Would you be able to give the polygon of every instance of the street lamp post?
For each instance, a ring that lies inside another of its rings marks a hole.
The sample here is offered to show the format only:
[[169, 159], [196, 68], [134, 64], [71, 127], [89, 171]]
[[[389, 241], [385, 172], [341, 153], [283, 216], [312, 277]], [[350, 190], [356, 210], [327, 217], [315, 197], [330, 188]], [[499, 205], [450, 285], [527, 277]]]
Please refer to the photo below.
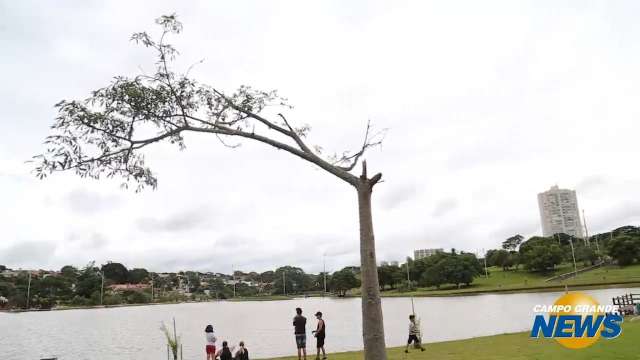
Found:
[[26, 305], [26, 309], [28, 310], [30, 306], [30, 288], [32, 276], [31, 272], [29, 270], [28, 277], [28, 285], [27, 294]]
[[482, 249], [484, 261], [485, 274], [485, 278], [488, 278], [487, 261], [486, 256], [487, 258], [487, 252], [486, 254], [485, 249]]
[[407, 285], [408, 289], [411, 289], [410, 273], [409, 268], [409, 258], [407, 258], [406, 268], [407, 272]]
[[233, 293], [234, 299], [236, 296], [236, 283], [234, 267], [232, 264], [232, 273], [233, 289]]
[[599, 234], [596, 234], [595, 239], [596, 248], [600, 262], [601, 263], [603, 262], [602, 255], [600, 251], [598, 239]]
[[585, 239], [584, 237], [585, 245], [588, 247], [590, 247], [590, 243], [589, 234], [587, 226], [585, 213], [583, 208], [582, 212], [583, 218], [583, 222], [585, 233]]
[[323, 296], [325, 296], [325, 295], [327, 291], [327, 285], [326, 281], [327, 277], [326, 268], [326, 254], [327, 253], [323, 254], [323, 264], [324, 290]]
[[100, 271], [101, 277], [101, 286], [100, 299], [100, 303], [101, 307], [103, 305], [103, 301], [104, 285], [104, 272], [102, 271]]
[[577, 276], [577, 268], [575, 254], [573, 242], [573, 239], [569, 239], [570, 241], [571, 248], [573, 260], [574, 268], [574, 276]]

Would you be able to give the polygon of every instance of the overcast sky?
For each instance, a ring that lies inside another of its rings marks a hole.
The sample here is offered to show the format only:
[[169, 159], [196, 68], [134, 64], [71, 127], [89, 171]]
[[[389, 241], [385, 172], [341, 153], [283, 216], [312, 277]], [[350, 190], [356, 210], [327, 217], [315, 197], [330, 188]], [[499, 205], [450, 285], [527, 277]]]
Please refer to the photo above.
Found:
[[71, 174], [56, 174], [44, 181], [36, 180], [24, 162], [44, 149], [41, 144], [55, 115], [54, 104], [63, 99], [82, 99], [117, 75], [134, 75], [153, 68], [153, 54], [129, 42], [130, 33], [143, 30], [156, 31], [153, 19], [175, 11], [184, 24], [184, 33], [173, 39], [181, 54], [178, 71], [201, 59], [205, 61], [190, 73], [198, 80], [230, 92], [243, 83], [265, 90], [276, 89], [296, 107], [286, 113], [291, 121], [313, 126], [309, 141], [333, 152], [357, 148], [368, 118], [377, 129], [389, 128], [384, 144], [366, 155], [370, 170], [383, 172], [384, 182], [375, 188], [373, 210], [379, 260], [401, 260], [416, 248], [454, 248], [468, 251], [496, 247], [508, 236], [541, 234], [536, 194], [554, 185], [576, 189], [591, 233], [640, 222], [640, 169], [638, 162], [640, 74], [640, 2], [631, 1], [414, 1], [190, 1], [178, 2], [18, 1], [0, 0], [0, 62], [2, 119], [0, 123], [0, 263], [15, 268], [53, 268], [112, 260], [157, 271], [188, 269], [229, 272], [231, 268], [262, 271], [289, 264], [320, 272], [325, 252], [328, 270], [359, 264], [356, 192], [342, 181], [282, 151], [246, 142], [238, 149], [223, 148], [214, 138], [189, 135], [185, 152], [162, 144], [149, 153], [148, 162], [159, 177], [158, 189], [136, 193], [118, 188], [119, 182], [80, 179]]

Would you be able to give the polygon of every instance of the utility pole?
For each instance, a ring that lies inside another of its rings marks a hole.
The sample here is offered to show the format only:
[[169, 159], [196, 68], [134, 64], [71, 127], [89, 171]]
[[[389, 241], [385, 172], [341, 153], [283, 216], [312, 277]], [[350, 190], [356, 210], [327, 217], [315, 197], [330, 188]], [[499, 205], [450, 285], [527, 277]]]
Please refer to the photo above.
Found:
[[326, 281], [327, 277], [326, 268], [326, 253], [324, 253], [323, 256], [323, 266], [324, 284], [324, 289], [323, 298], [326, 293], [327, 291], [327, 285]]
[[284, 270], [283, 271], [283, 293], [285, 297], [286, 295], [286, 278], [285, 274], [286, 274]]
[[103, 301], [104, 285], [104, 272], [102, 271], [100, 272], [101, 276], [101, 285], [100, 302], [101, 306], [103, 305]]
[[151, 279], [151, 289], [152, 303], [154, 299], [154, 282], [153, 275], [152, 272], [150, 275]]
[[28, 310], [30, 306], [30, 292], [31, 280], [32, 276], [31, 271], [29, 271], [28, 276], [28, 285], [27, 294], [26, 305], [26, 309]]
[[232, 273], [233, 289], [233, 293], [234, 299], [236, 296], [236, 284], [235, 273], [233, 263], [232, 266]]
[[601, 263], [603, 262], [601, 253], [600, 252], [599, 244], [598, 240], [599, 234], [596, 234], [595, 238], [596, 250], [597, 252]]
[[483, 256], [484, 260], [485, 274], [485, 278], [489, 278], [488, 277], [487, 262], [485, 249], [483, 247], [482, 251], [484, 255]]
[[574, 276], [577, 276], [577, 268], [574, 249], [573, 243], [573, 239], [571, 238], [570, 237], [570, 242], [572, 254], [574, 267]]
[[409, 265], [409, 258], [407, 258], [406, 271], [407, 269], [407, 285], [410, 290], [411, 288], [410, 276]]
[[584, 239], [586, 247], [590, 247], [589, 236], [586, 220], [584, 209], [582, 210], [583, 218], [583, 223], [585, 231], [585, 239]]

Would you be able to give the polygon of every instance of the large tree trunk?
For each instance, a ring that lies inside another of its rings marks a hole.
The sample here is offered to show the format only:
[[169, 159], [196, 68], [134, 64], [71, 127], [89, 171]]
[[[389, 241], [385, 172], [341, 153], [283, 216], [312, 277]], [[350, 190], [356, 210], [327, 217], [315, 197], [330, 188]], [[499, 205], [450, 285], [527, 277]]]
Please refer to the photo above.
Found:
[[359, 210], [360, 236], [361, 272], [362, 282], [361, 288], [362, 292], [362, 316], [363, 326], [364, 356], [365, 360], [387, 360], [384, 334], [383, 319], [379, 287], [377, 268], [371, 206], [371, 200], [372, 188], [375, 182], [366, 178], [366, 164], [363, 170], [363, 174], [357, 187]]

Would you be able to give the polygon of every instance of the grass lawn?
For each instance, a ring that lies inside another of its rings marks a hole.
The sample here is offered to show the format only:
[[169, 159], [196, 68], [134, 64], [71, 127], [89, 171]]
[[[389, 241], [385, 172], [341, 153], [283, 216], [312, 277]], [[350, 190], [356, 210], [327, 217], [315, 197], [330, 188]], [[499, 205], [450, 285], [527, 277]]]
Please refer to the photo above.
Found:
[[574, 270], [571, 264], [562, 264], [553, 272], [543, 274], [531, 273], [521, 269], [517, 271], [513, 270], [504, 271], [500, 268], [493, 267], [489, 269], [490, 275], [488, 279], [482, 276], [475, 279], [471, 286], [458, 289], [453, 286], [444, 286], [440, 289], [430, 288], [420, 288], [411, 292], [385, 291], [382, 296], [431, 296], [486, 292], [517, 292], [555, 290], [560, 289], [567, 285], [571, 288], [592, 286], [599, 287], [615, 284], [632, 284], [640, 285], [640, 264], [621, 268], [617, 266], [608, 266], [589, 271], [567, 280], [547, 282], [544, 280], [560, 274]]
[[[600, 359], [604, 360], [625, 359], [640, 359], [640, 321], [630, 322], [628, 317], [623, 324], [623, 332], [620, 337], [611, 340], [601, 339], [594, 345], [585, 349], [575, 350], [566, 349], [552, 339], [530, 339], [527, 333], [508, 334], [455, 341], [427, 344], [427, 351], [423, 352], [413, 350], [407, 355], [403, 353], [403, 348], [394, 348], [388, 349], [388, 359], [393, 360], [413, 359], [418, 360], [436, 359], [441, 360], [453, 359], [494, 360], [533, 359], [559, 359], [563, 360], [582, 359]], [[363, 360], [362, 352], [333, 353], [328, 356], [330, 360]], [[298, 357], [279, 358], [279, 360], [294, 360]], [[309, 359], [315, 359], [312, 355]]]

